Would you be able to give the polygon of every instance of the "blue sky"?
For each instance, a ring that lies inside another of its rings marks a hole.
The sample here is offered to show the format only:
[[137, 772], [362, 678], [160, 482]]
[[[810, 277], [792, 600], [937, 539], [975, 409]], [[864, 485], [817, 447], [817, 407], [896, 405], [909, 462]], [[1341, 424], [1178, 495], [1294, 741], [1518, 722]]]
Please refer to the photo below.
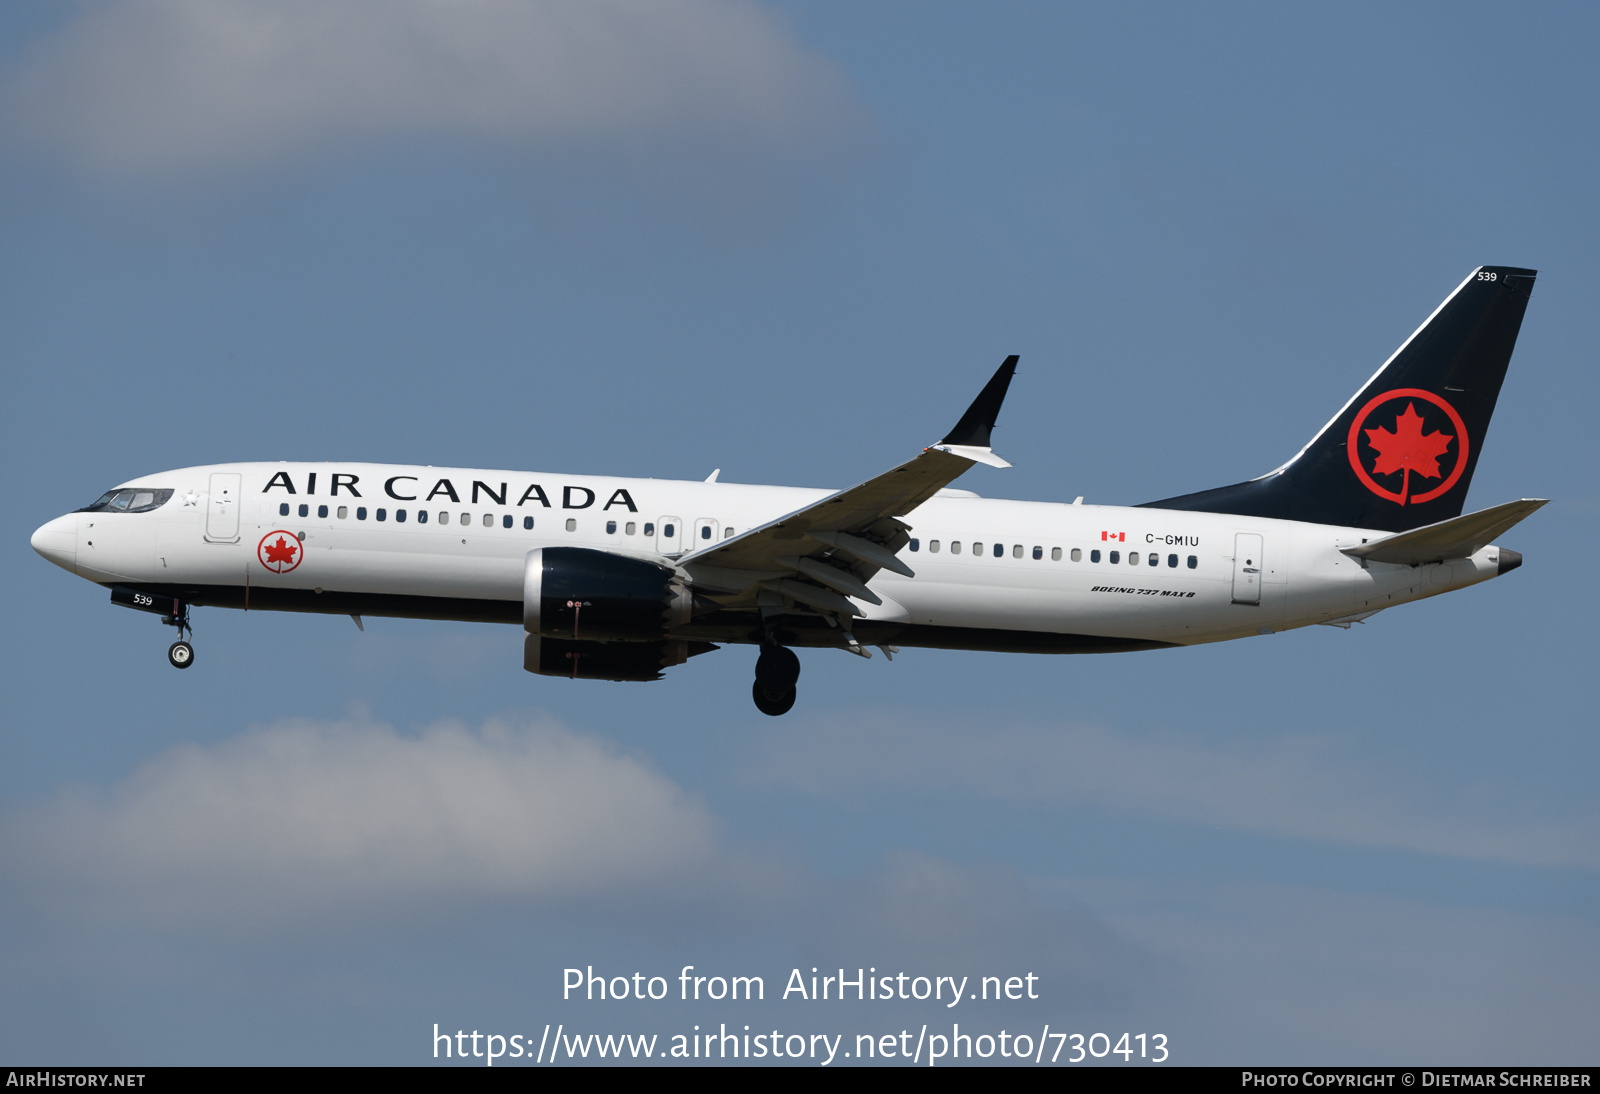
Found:
[[[1600, 526], [1596, 439], [1596, 13], [1583, 5], [1394, 5], [514, 4], [128, 0], [0, 8], [0, 439], [12, 485], [0, 555], [12, 573], [0, 757], [0, 1056], [61, 1063], [423, 1062], [433, 1026], [525, 1034], [551, 1022], [603, 1033], [742, 1023], [851, 1034], [950, 1021], [925, 1004], [590, 1004], [559, 999], [566, 966], [673, 976], [685, 964], [783, 982], [793, 966], [1041, 976], [1041, 997], [969, 1015], [980, 1026], [1166, 1033], [1177, 1063], [1589, 1062], [1600, 1007], [1600, 834], [1593, 586], [1581, 569]], [[1554, 499], [1504, 540], [1528, 561], [1510, 577], [1371, 619], [1204, 648], [1075, 659], [910, 650], [892, 663], [810, 651], [795, 712], [774, 722], [750, 707], [751, 651], [732, 646], [641, 686], [529, 677], [511, 628], [202, 611], [192, 671], [167, 668], [163, 629], [33, 555], [31, 529], [136, 474], [230, 459], [351, 459], [842, 486], [887, 468], [942, 434], [1006, 353], [1023, 355], [994, 443], [1014, 469], [976, 468], [959, 484], [990, 496], [1130, 504], [1259, 475], [1294, 452], [1476, 264], [1542, 271], [1468, 503]]]

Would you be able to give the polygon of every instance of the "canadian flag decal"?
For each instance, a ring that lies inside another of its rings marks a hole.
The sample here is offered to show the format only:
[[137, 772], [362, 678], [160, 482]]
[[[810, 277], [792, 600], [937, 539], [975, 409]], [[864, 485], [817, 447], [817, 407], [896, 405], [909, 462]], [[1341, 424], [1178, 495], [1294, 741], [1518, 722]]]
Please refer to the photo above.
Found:
[[1125, 542], [1125, 532], [1112, 532], [1102, 531], [1101, 538], [1103, 542], [1110, 541], [1121, 542]]

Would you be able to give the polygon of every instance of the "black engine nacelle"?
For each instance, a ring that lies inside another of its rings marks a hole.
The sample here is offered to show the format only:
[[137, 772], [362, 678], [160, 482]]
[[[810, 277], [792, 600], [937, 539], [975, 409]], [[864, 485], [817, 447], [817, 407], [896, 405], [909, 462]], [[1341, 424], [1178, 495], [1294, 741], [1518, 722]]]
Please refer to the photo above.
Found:
[[554, 547], [531, 550], [526, 557], [524, 583], [524, 624], [528, 634], [577, 641], [644, 643], [662, 640], [671, 628], [689, 622], [695, 601], [687, 585], [671, 568], [646, 560], [591, 549]]
[[530, 634], [525, 637], [524, 666], [526, 670], [541, 675], [614, 681], [650, 681], [660, 679], [664, 669], [684, 663], [688, 658], [718, 648], [710, 643], [677, 641], [625, 642], [573, 641]]

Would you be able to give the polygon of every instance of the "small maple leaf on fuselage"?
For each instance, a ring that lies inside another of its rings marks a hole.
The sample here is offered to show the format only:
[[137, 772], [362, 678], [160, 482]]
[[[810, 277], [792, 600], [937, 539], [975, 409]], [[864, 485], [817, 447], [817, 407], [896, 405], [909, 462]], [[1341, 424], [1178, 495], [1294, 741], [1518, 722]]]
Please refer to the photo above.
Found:
[[298, 544], [290, 545], [283, 536], [279, 536], [276, 543], [267, 545], [264, 549], [264, 558], [268, 563], [287, 564], [292, 562], [298, 549]]
[[1438, 431], [1423, 433], [1423, 417], [1416, 413], [1413, 403], [1408, 401], [1405, 411], [1397, 417], [1393, 431], [1381, 427], [1365, 430], [1369, 444], [1379, 453], [1373, 469], [1374, 474], [1404, 473], [1401, 505], [1409, 494], [1409, 473], [1414, 472], [1426, 478], [1441, 478], [1438, 458], [1447, 452], [1455, 437]]

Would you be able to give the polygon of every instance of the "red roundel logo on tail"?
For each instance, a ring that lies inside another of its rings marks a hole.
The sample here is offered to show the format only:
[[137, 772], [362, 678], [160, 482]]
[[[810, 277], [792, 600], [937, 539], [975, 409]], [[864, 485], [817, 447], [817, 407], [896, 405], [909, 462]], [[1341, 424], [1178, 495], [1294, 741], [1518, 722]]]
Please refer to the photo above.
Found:
[[1460, 479], [1468, 463], [1469, 440], [1463, 420], [1453, 406], [1438, 395], [1421, 389], [1403, 388], [1382, 393], [1365, 404], [1353, 418], [1347, 441], [1348, 460], [1360, 481], [1375, 495], [1402, 505], [1427, 503], [1447, 493]]
[[292, 571], [299, 565], [303, 555], [303, 548], [295, 533], [281, 530], [277, 530], [267, 534], [258, 545], [258, 558], [264, 567], [275, 573], [286, 573]]

